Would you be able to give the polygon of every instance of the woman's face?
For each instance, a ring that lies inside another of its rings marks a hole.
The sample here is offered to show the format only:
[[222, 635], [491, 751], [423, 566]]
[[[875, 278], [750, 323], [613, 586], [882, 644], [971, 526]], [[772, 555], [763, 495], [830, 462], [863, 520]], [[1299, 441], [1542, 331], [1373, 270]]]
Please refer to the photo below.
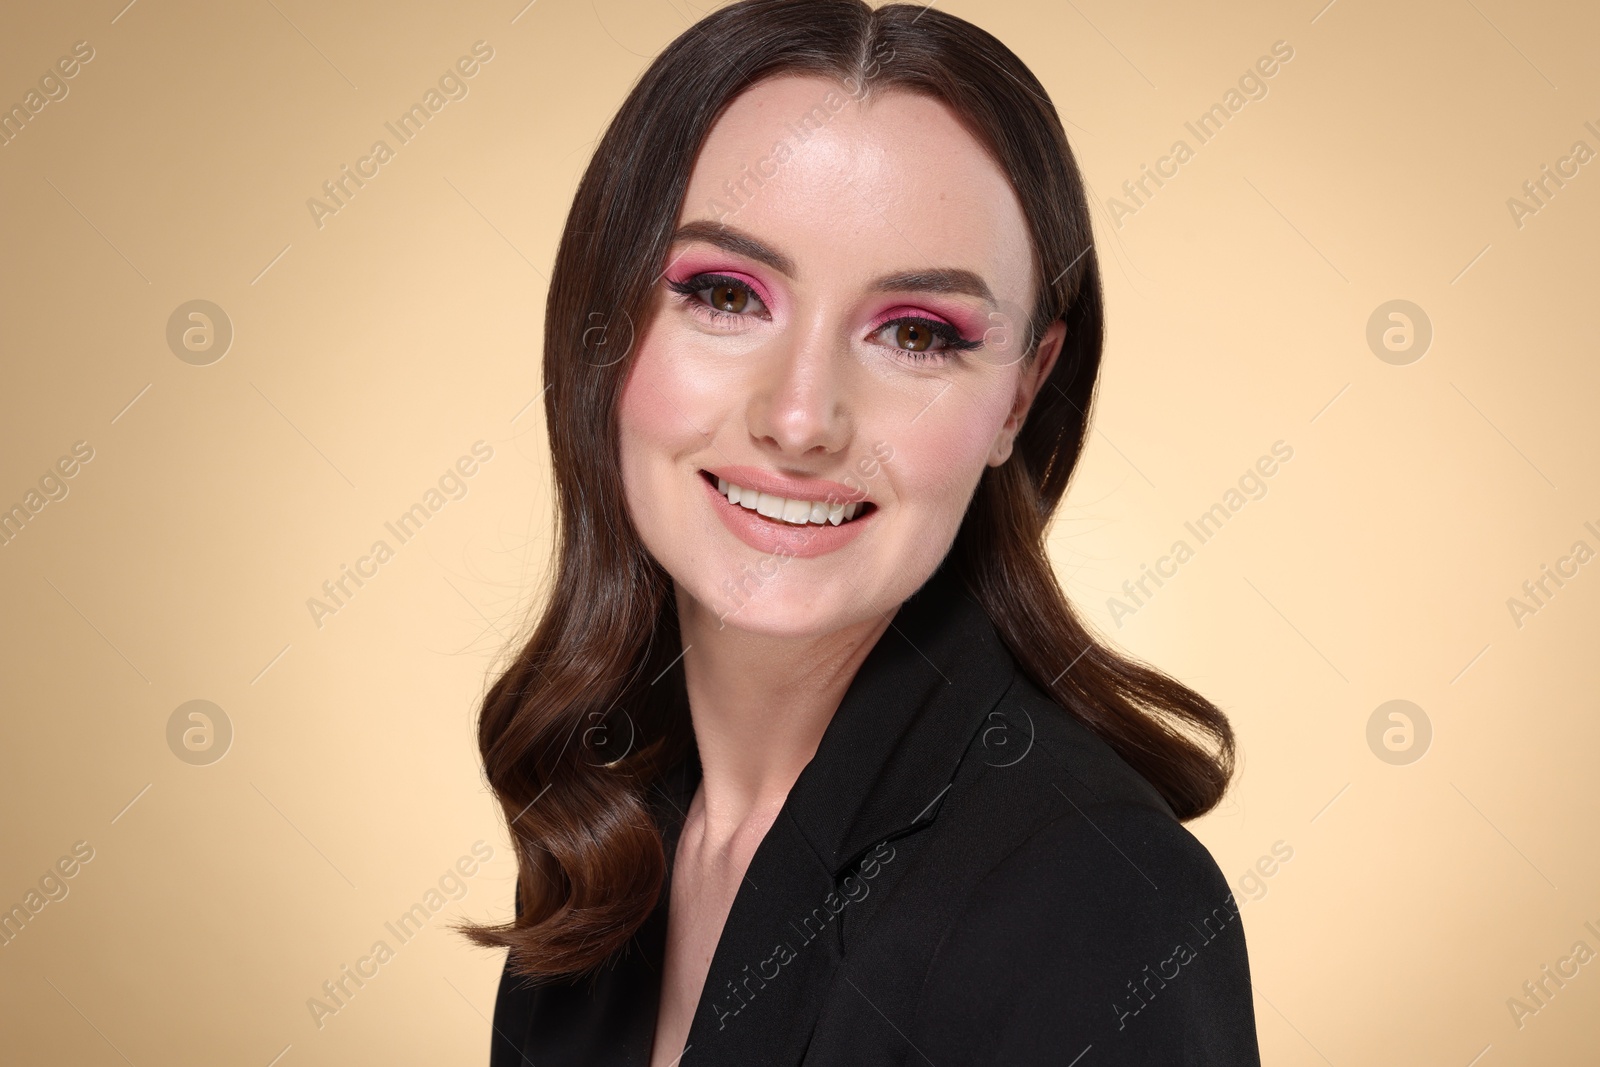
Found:
[[1019, 203], [1003, 173], [942, 103], [897, 91], [862, 104], [833, 81], [788, 75], [759, 84], [738, 97], [715, 124], [696, 162], [650, 320], [639, 336], [619, 409], [622, 469], [629, 511], [646, 547], [676, 581], [681, 611], [711, 624], [776, 636], [819, 636], [884, 617], [920, 587], [947, 554], [984, 467], [1006, 461], [1020, 422], [1061, 341], [1060, 323], [1043, 338], [1035, 358], [1023, 364], [1034, 285], [1030, 238]]

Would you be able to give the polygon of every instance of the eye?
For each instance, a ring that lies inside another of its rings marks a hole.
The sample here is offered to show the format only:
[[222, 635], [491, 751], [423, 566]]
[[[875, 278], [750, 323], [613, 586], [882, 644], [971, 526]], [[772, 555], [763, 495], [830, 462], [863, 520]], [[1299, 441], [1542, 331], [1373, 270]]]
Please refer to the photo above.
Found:
[[752, 295], [746, 287], [724, 284], [719, 284], [711, 287], [709, 291], [710, 295], [708, 302], [714, 308], [725, 313], [739, 314], [743, 311]]
[[669, 281], [667, 286], [693, 308], [713, 319], [730, 318], [746, 318], [758, 315], [766, 310], [761, 298], [749, 284], [736, 278], [715, 274], [700, 274], [678, 281]]
[[951, 324], [917, 316], [902, 316], [883, 323], [874, 330], [873, 334], [895, 349], [911, 354], [920, 359], [928, 359], [939, 353], [972, 350], [982, 346], [983, 341], [965, 339]]

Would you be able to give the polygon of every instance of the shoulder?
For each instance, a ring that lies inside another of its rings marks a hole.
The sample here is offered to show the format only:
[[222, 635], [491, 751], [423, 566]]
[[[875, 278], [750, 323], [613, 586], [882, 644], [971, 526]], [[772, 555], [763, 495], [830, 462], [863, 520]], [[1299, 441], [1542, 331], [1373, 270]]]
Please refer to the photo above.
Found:
[[1177, 820], [1153, 787], [1082, 724], [1020, 676], [976, 737], [949, 801], [951, 821], [968, 827], [957, 839], [986, 826], [984, 856], [966, 880], [962, 901], [940, 933], [917, 1011], [918, 1047], [950, 1048], [952, 1063], [1060, 1063], [1095, 1045], [1095, 1064], [1156, 1062], [1249, 1064], [1257, 1062], [1248, 966], [1238, 906], [1212, 854]]

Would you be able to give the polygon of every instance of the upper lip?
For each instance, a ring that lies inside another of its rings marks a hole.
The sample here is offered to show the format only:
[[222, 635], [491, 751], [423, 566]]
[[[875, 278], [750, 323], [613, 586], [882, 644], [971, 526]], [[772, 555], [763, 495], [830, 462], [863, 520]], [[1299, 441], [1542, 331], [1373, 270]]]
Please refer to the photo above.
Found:
[[864, 502], [869, 499], [864, 490], [829, 480], [788, 475], [746, 466], [726, 466], [705, 469], [708, 474], [736, 485], [787, 499], [837, 504]]

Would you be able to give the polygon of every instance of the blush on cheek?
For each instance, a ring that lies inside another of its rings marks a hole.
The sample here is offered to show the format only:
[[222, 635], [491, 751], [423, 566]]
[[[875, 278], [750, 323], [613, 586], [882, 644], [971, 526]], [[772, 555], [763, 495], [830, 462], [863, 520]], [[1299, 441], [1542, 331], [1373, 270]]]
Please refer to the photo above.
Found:
[[650, 360], [642, 350], [637, 356], [623, 387], [618, 406], [619, 430], [625, 445], [631, 439], [641, 438], [659, 440], [668, 432], [672, 419], [683, 423], [683, 417], [677, 414], [670, 399], [655, 380], [657, 376]]
[[[988, 392], [959, 395], [952, 389], [948, 396], [930, 406], [909, 432], [894, 441], [897, 457], [901, 451], [899, 441], [903, 439], [920, 466], [931, 472], [945, 471], [952, 472], [980, 468], [985, 464], [1009, 412], [1013, 393], [1000, 394]], [[934, 418], [930, 418], [947, 400], [952, 402]]]
[[671, 478], [674, 457], [693, 444], [684, 442], [684, 435], [699, 439], [674, 407], [672, 398], [662, 386], [670, 383], [657, 383], [659, 361], [649, 358], [649, 351], [642, 347], [635, 353], [634, 361], [619, 398], [617, 411], [621, 473], [627, 508], [640, 530], [656, 528], [659, 509], [670, 506]]
[[618, 415], [620, 430], [625, 440], [630, 435], [647, 438], [671, 456], [703, 446], [715, 418], [706, 401], [717, 396], [716, 383], [706, 381], [708, 373], [693, 357], [693, 350], [684, 346], [669, 324], [665, 329], [658, 320], [643, 334], [633, 354], [632, 363], [619, 400]]
[[959, 395], [953, 388], [944, 398], [929, 407], [915, 423], [880, 436], [893, 450], [892, 457], [882, 465], [892, 483], [897, 498], [910, 506], [948, 512], [952, 528], [957, 523], [987, 465], [996, 437], [1006, 418], [1013, 393], [1000, 394], [988, 391]]
[[894, 458], [882, 466], [893, 487], [897, 502], [928, 517], [931, 512], [951, 512], [950, 522], [957, 522], [982, 471], [987, 452], [972, 447], [975, 440], [966, 447], [955, 447], [949, 440], [931, 440], [919, 434], [916, 440], [909, 440], [903, 437], [893, 442]]

